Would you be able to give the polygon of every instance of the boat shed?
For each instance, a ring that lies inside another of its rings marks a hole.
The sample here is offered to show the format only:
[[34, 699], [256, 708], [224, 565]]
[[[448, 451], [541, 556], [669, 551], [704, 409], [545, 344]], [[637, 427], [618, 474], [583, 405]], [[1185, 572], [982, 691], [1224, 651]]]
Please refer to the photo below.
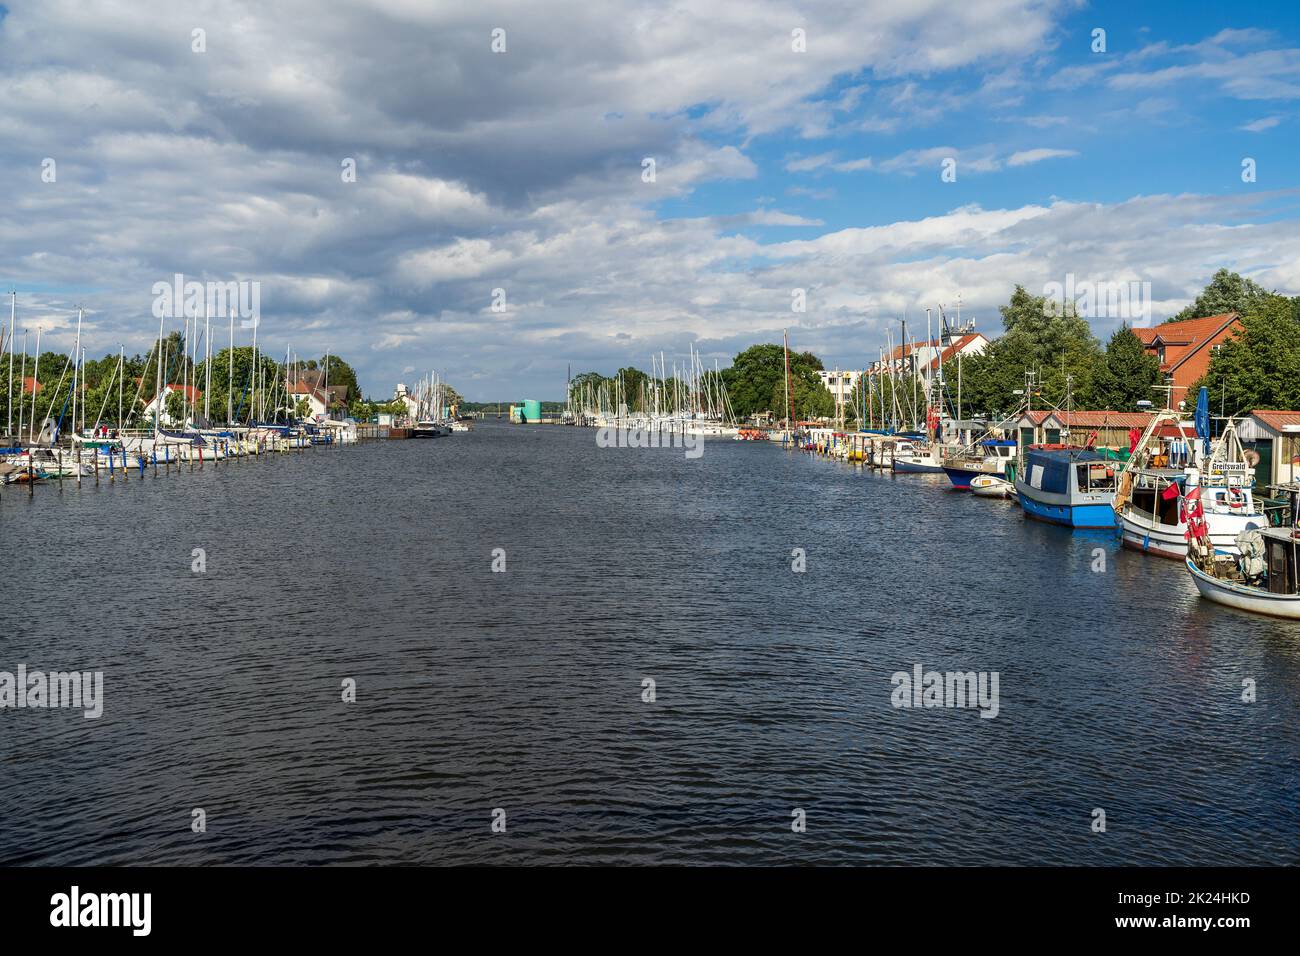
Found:
[[1253, 410], [1238, 426], [1238, 434], [1245, 448], [1255, 451], [1260, 456], [1255, 469], [1256, 485], [1278, 485], [1300, 480], [1300, 411], [1278, 410]]
[[1022, 448], [1034, 444], [1052, 444], [1065, 443], [1083, 445], [1095, 434], [1092, 445], [1127, 450], [1130, 446], [1129, 434], [1132, 429], [1144, 430], [1154, 415], [1149, 412], [1124, 412], [1109, 410], [1077, 410], [1068, 412], [1052, 409], [1028, 411], [1010, 425], [1011, 434], [1018, 440]]

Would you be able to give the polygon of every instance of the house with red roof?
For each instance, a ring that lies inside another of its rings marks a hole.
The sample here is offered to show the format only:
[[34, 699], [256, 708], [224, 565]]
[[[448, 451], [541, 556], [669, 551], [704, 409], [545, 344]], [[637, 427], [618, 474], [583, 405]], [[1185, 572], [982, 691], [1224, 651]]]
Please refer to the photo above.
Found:
[[35, 395], [44, 389], [44, 385], [36, 381], [34, 377], [29, 376], [22, 379], [21, 394], [30, 394]]
[[170, 427], [184, 423], [172, 419], [167, 410], [167, 402], [170, 395], [177, 393], [184, 395], [189, 406], [193, 409], [201, 409], [202, 392], [197, 387], [180, 384], [169, 384], [164, 386], [161, 395], [161, 403], [157, 396], [144, 405], [143, 414], [144, 419], [151, 419], [161, 404], [161, 414], [159, 418], [160, 425]]
[[1149, 353], [1156, 356], [1167, 385], [1173, 385], [1171, 403], [1175, 406], [1181, 401], [1194, 405], [1194, 399], [1188, 397], [1187, 390], [1208, 371], [1212, 355], [1222, 344], [1241, 330], [1240, 316], [1236, 311], [1217, 315], [1180, 321], [1169, 321], [1153, 327], [1131, 329]]
[[888, 358], [871, 364], [866, 372], [870, 376], [881, 374], [914, 374], [927, 385], [942, 363], [945, 369], [945, 377], [954, 374], [950, 368], [959, 358], [982, 354], [989, 344], [989, 340], [981, 333], [969, 332], [952, 338], [946, 347], [940, 339], [907, 343], [894, 347]]

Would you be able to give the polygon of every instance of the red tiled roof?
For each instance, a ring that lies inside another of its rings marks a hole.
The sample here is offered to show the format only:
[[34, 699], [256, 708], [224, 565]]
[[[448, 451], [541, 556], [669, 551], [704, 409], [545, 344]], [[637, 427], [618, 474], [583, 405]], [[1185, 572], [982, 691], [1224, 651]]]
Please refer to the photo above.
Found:
[[182, 393], [188, 400], [193, 401], [198, 399], [202, 395], [201, 391], [194, 386], [189, 386], [181, 384], [170, 384], [165, 387], [173, 392]]
[[1161, 371], [1171, 378], [1176, 388], [1187, 388], [1208, 370], [1212, 350], [1205, 347], [1220, 343], [1235, 333], [1241, 321], [1237, 312], [1231, 312], [1181, 321], [1168, 321], [1152, 328], [1133, 329], [1149, 352], [1164, 348], [1164, 360], [1161, 365]]
[[1275, 431], [1281, 431], [1286, 427], [1300, 427], [1300, 411], [1280, 410], [1254, 410], [1250, 414], [1258, 419], [1269, 428]]
[[22, 387], [21, 392], [25, 394], [39, 394], [39, 391], [43, 390], [45, 386], [41, 383], [37, 382], [34, 377], [24, 377], [22, 380]]
[[946, 363], [956, 356], [960, 352], [979, 337], [979, 333], [972, 333], [961, 336], [957, 341], [945, 348], [941, 354], [930, 362], [930, 369], [936, 369], [941, 362]]
[[1051, 416], [1067, 427], [1085, 427], [1144, 428], [1151, 422], [1152, 412], [1123, 412], [1111, 410], [1078, 410], [1067, 412], [1052, 410], [1035, 410], [1028, 413], [1029, 418], [1035, 426], [1040, 425]]

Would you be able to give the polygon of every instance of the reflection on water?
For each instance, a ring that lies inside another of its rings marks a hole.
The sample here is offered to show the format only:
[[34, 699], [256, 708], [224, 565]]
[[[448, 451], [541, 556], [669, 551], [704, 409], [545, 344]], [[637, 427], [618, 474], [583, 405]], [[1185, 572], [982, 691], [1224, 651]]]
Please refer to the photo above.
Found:
[[[697, 461], [672, 450], [597, 449], [592, 430], [485, 424], [467, 436], [304, 453], [140, 480], [0, 497], [5, 607], [10, 618], [0, 666], [105, 671], [105, 716], [91, 721], [71, 711], [3, 710], [0, 860], [11, 863], [403, 863], [538, 862], [1223, 864], [1296, 862], [1300, 824], [1300, 628], [1204, 603], [1177, 563], [1121, 551], [1106, 532], [1072, 532], [1024, 520], [1014, 506], [947, 491], [940, 476], [889, 477], [756, 444], [715, 441]], [[920, 662], [926, 669], [1000, 672], [1000, 712], [992, 721], [972, 710], [892, 709], [890, 675]], [[491, 833], [491, 811], [506, 809], [507, 833]], [[207, 811], [207, 833], [190, 831], [192, 809]], [[492, 549], [506, 549], [507, 572], [491, 573]], [[1240, 702], [1244, 678], [1257, 681], [1258, 702]], [[807, 811], [807, 833], [790, 831], [794, 807]], [[792, 549], [805, 549], [807, 572], [791, 573]], [[1107, 811], [1107, 833], [1089, 830], [1096, 807]], [[206, 550], [206, 573], [191, 572], [193, 548]], [[357, 703], [340, 701], [344, 679], [356, 680]], [[655, 680], [656, 701], [642, 701], [644, 678]], [[1096, 548], [1106, 548], [1106, 571], [1094, 572]]]

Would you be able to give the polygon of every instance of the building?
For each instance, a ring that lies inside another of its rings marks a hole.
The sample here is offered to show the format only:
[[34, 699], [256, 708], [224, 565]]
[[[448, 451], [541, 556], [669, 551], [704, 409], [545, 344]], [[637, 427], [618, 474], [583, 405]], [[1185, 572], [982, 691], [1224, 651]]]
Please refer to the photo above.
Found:
[[1054, 409], [1029, 411], [1023, 414], [1011, 424], [1012, 435], [1023, 448], [1031, 444], [1052, 444], [1065, 443], [1129, 449], [1130, 445], [1130, 433], [1132, 429], [1144, 430], [1153, 418], [1153, 413], [1147, 412], [1094, 411], [1084, 410], [1066, 412]]
[[821, 370], [817, 372], [822, 383], [831, 393], [837, 403], [848, 403], [862, 373], [858, 371], [837, 370], [831, 371]]
[[[319, 421], [327, 417], [331, 399], [330, 393], [305, 381], [295, 381], [290, 384], [288, 391], [290, 409], [295, 416], [310, 420]], [[306, 402], [305, 414], [299, 412], [301, 402]]]
[[406, 407], [406, 417], [413, 421], [417, 419], [419, 411], [419, 403], [415, 396], [411, 394], [404, 383], [397, 383], [394, 401], [402, 401]]
[[[169, 384], [164, 386], [161, 395], [161, 414], [158, 420], [160, 425], [168, 427], [185, 424], [184, 422], [173, 419], [167, 410], [168, 397], [175, 393], [179, 393], [185, 396], [187, 403], [191, 409], [201, 409], [202, 392], [194, 386], [189, 386], [181, 384]], [[155, 397], [145, 405], [142, 413], [144, 419], [152, 419], [160, 403], [159, 398]]]
[[1170, 400], [1171, 407], [1176, 407], [1179, 401], [1188, 401], [1187, 390], [1208, 371], [1211, 356], [1225, 341], [1240, 332], [1241, 324], [1239, 313], [1231, 312], [1218, 315], [1181, 321], [1169, 321], [1153, 327], [1131, 329], [1142, 343], [1146, 351], [1157, 358], [1166, 384], [1173, 387]]
[[908, 343], [896, 346], [885, 360], [872, 363], [867, 370], [869, 377], [881, 374], [910, 375], [919, 377], [926, 388], [942, 364], [945, 368], [945, 376], [954, 375], [951, 366], [958, 358], [982, 354], [989, 345], [989, 340], [980, 333], [970, 332], [952, 338], [949, 345], [943, 346], [940, 339]]
[[1300, 411], [1253, 410], [1238, 426], [1238, 434], [1245, 448], [1255, 451], [1259, 458], [1255, 471], [1257, 486], [1280, 484], [1300, 480]]
[[21, 390], [21, 394], [28, 394], [37, 395], [46, 387], [31, 376], [22, 378]]

